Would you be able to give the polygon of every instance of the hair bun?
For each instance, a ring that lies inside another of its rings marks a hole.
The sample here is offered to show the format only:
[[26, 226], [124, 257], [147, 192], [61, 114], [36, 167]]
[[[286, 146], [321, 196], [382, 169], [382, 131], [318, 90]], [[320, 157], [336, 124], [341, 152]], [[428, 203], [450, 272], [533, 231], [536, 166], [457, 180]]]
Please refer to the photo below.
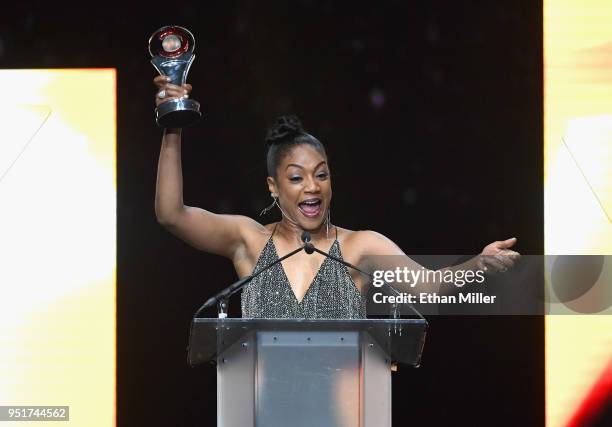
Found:
[[275, 123], [268, 131], [265, 140], [268, 145], [273, 145], [282, 143], [289, 137], [293, 137], [300, 134], [304, 134], [305, 132], [298, 117], [294, 115], [285, 115], [277, 118]]

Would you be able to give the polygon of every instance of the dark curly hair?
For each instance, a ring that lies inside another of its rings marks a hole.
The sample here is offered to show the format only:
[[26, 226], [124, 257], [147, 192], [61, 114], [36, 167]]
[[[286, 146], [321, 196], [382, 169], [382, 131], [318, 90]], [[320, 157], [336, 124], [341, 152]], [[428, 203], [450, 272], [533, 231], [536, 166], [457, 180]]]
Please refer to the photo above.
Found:
[[296, 115], [285, 115], [277, 118], [273, 126], [269, 129], [265, 139], [268, 146], [267, 155], [267, 167], [268, 175], [275, 177], [277, 169], [283, 158], [296, 146], [303, 144], [308, 144], [314, 148], [327, 158], [326, 150], [321, 142], [304, 130], [300, 121]]

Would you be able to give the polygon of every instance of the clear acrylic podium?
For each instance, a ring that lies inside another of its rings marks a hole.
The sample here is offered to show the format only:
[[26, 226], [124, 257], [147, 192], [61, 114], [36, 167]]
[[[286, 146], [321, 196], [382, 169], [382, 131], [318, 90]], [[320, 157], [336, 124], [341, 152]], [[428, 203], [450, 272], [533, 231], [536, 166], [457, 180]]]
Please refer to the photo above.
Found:
[[222, 427], [287, 427], [376, 427], [391, 426], [391, 363], [395, 362], [418, 367], [424, 343], [427, 325], [424, 319], [381, 319], [339, 320], [208, 318], [195, 318], [191, 327], [188, 359], [191, 366], [213, 361], [217, 363], [217, 426]]

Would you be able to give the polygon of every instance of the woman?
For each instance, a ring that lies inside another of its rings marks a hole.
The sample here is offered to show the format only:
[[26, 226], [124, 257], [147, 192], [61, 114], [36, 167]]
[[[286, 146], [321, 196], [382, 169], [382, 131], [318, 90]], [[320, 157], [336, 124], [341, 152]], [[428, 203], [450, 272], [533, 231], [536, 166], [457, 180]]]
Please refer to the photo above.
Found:
[[[324, 147], [316, 138], [305, 132], [296, 118], [287, 116], [279, 118], [265, 139], [269, 145], [267, 160], [268, 173], [267, 184], [273, 202], [264, 212], [277, 207], [283, 216], [280, 222], [263, 225], [248, 217], [236, 215], [220, 215], [198, 208], [184, 205], [182, 191], [181, 152], [181, 129], [166, 129], [163, 137], [158, 169], [155, 209], [158, 221], [172, 233], [197, 249], [230, 258], [239, 277], [244, 277], [302, 245], [301, 236], [304, 230], [310, 232], [314, 246], [354, 265], [361, 265], [366, 257], [385, 255], [404, 255], [409, 268], [416, 270], [423, 268], [407, 257], [398, 246], [381, 234], [371, 231], [352, 231], [332, 225], [329, 214], [332, 194], [330, 171]], [[367, 282], [361, 274], [317, 253], [309, 254], [302, 251], [275, 266], [249, 283], [242, 293], [242, 317], [287, 318], [362, 318], [366, 315], [364, 298]], [[460, 267], [464, 269], [482, 269], [490, 272], [503, 271], [513, 266], [519, 254], [509, 249], [517, 240], [513, 238], [488, 244], [479, 256]], [[156, 99], [157, 106], [171, 99], [188, 96], [192, 86], [187, 84], [182, 87], [170, 84], [164, 75], [153, 79], [158, 88]]]

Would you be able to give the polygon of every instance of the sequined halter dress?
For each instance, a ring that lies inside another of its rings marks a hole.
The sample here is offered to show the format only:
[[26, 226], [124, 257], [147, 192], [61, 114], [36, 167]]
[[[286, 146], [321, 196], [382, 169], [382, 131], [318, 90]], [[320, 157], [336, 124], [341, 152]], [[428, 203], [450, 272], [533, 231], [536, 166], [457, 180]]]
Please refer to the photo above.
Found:
[[[244, 289], [241, 296], [242, 318], [296, 318], [319, 319], [353, 319], [366, 317], [365, 302], [362, 296], [344, 265], [326, 257], [301, 301], [296, 298], [281, 263], [275, 265], [251, 281]], [[257, 270], [275, 261], [279, 258], [272, 238], [276, 229], [276, 224], [273, 232], [261, 253], [253, 271]], [[336, 237], [329, 251], [332, 256], [342, 259], [336, 228]]]

